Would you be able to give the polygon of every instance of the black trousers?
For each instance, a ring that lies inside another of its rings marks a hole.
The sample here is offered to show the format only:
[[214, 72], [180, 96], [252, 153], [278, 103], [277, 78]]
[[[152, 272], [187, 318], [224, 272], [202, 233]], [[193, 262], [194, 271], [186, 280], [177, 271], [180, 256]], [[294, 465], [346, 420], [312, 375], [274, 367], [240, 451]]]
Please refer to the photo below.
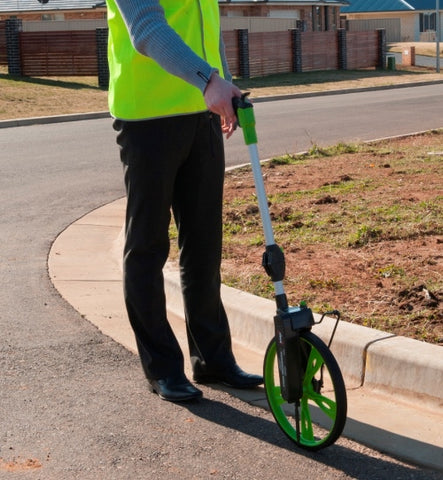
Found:
[[172, 210], [178, 230], [178, 242], [180, 250], [180, 276], [185, 309], [187, 333], [192, 365], [210, 369], [223, 368], [234, 364], [228, 320], [220, 297], [220, 271], [222, 240], [222, 210], [224, 171], [224, 148], [219, 116], [207, 112], [197, 114], [134, 122], [114, 121], [123, 168], [127, 196], [126, 231], [124, 254], [124, 294], [129, 320], [134, 331], [141, 360], [146, 376], [151, 379], [158, 379], [184, 370], [183, 354], [167, 319], [163, 275], [162, 271], [169, 253], [169, 227]]

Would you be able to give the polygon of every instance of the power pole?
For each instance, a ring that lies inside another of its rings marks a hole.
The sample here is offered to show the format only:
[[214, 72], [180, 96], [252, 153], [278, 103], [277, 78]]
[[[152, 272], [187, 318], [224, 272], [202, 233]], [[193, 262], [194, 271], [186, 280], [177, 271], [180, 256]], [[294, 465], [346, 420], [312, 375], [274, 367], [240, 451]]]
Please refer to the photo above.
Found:
[[439, 0], [436, 0], [436, 72], [440, 74], [440, 42], [441, 28], [440, 13], [440, 9]]

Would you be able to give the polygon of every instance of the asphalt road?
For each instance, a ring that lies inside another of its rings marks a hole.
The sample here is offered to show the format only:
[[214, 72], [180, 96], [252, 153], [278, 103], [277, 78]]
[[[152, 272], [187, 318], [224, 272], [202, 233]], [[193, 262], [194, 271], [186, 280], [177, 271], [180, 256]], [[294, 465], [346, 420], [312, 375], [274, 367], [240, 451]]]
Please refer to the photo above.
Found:
[[[263, 159], [278, 155], [308, 150], [313, 145], [325, 146], [343, 142], [355, 142], [382, 138], [441, 127], [443, 123], [442, 109], [443, 83], [431, 86], [399, 88], [364, 92], [290, 99], [268, 102], [256, 102], [254, 107], [260, 156]], [[232, 137], [227, 143], [227, 165], [248, 162], [248, 154], [244, 147], [242, 135]]]
[[[11, 470], [16, 472], [14, 478], [51, 480], [128, 479], [275, 479], [438, 479], [439, 474], [409, 466], [345, 439], [319, 454], [308, 454], [297, 450], [280, 432], [270, 413], [244, 403], [220, 390], [204, 388], [205, 400], [189, 405], [168, 404], [148, 392], [137, 357], [102, 334], [68, 305], [53, 288], [47, 275], [47, 255], [53, 241], [64, 228], [86, 213], [123, 195], [122, 175], [109, 119], [0, 129], [0, 252], [0, 478], [10, 478]], [[263, 157], [305, 149], [312, 139], [319, 143], [358, 138], [364, 139], [443, 126], [437, 109], [443, 86], [434, 87], [306, 99], [256, 104]], [[245, 148], [238, 135], [227, 147], [227, 157], [239, 162], [246, 161]]]

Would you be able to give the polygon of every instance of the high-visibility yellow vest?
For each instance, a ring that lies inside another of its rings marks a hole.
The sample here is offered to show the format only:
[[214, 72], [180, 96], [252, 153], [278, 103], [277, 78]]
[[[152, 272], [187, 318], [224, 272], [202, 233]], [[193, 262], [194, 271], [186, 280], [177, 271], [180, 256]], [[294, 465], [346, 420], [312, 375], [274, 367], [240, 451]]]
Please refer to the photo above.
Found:
[[[108, 58], [110, 73], [109, 92], [108, 96], [110, 112], [114, 117], [125, 120], [138, 120], [200, 112], [207, 110], [201, 90], [185, 81], [167, 72], [154, 60], [137, 52], [133, 46], [126, 26], [114, 0], [107, 0], [109, 33]], [[191, 49], [213, 67], [218, 69], [222, 76], [223, 70], [220, 54], [220, 26], [218, 0], [160, 0], [168, 23]]]

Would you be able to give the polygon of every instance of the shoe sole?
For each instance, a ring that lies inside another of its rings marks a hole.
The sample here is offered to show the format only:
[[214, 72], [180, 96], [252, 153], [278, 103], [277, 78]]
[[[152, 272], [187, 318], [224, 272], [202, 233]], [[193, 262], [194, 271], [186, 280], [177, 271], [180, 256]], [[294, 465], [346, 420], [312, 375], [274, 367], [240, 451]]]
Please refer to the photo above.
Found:
[[255, 382], [247, 384], [233, 384], [222, 380], [215, 377], [206, 377], [202, 378], [195, 378], [193, 379], [195, 383], [200, 384], [219, 384], [230, 387], [230, 388], [243, 389], [249, 389], [256, 388], [263, 384], [263, 382]]

